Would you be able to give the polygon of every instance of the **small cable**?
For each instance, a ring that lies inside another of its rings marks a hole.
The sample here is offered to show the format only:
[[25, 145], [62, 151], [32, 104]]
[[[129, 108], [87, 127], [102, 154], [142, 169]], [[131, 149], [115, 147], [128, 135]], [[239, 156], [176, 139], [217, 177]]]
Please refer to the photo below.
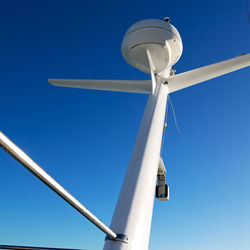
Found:
[[170, 96], [169, 94], [169, 99], [173, 113], [175, 124], [177, 130], [180, 135], [180, 130], [178, 126], [176, 117], [174, 108], [171, 100]]
[[164, 125], [163, 132], [163, 133], [161, 145], [160, 156], [162, 156], [162, 152], [164, 143], [165, 133], [167, 125], [167, 119], [168, 107], [169, 99], [169, 95], [168, 95], [166, 104], [166, 108], [164, 122], [163, 127]]
[[166, 108], [165, 117], [163, 127], [164, 125], [163, 132], [162, 141], [161, 143], [160, 156], [162, 156], [163, 147], [164, 143], [165, 135], [167, 124], [167, 119], [168, 109], [169, 103], [168, 105], [169, 101], [172, 109], [172, 110], [174, 118], [176, 128], [179, 134], [180, 134], [180, 130], [178, 126], [176, 117], [173, 105], [169, 94], [167, 98]]

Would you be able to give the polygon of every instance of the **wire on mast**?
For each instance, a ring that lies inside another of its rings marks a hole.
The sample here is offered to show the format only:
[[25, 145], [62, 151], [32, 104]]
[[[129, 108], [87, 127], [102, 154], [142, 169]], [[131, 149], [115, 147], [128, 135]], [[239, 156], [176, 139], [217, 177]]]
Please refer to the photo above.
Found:
[[163, 132], [162, 141], [161, 145], [160, 156], [162, 156], [162, 152], [163, 148], [165, 135], [167, 124], [167, 117], [168, 109], [169, 97], [170, 97], [168, 94], [166, 106], [165, 117], [163, 127], [164, 125]]
[[177, 123], [177, 121], [174, 108], [171, 100], [170, 95], [169, 96], [169, 100], [172, 110], [174, 118], [176, 128], [179, 134], [180, 134], [180, 129]]

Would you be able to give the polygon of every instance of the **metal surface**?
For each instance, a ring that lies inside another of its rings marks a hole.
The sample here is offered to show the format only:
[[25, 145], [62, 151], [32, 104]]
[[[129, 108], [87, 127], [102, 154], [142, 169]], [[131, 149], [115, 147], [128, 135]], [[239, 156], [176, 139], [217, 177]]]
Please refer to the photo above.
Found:
[[7, 152], [11, 155], [26, 168], [43, 182], [54, 191], [67, 202], [78, 211], [105, 233], [111, 237], [112, 239], [116, 239], [116, 234], [102, 222], [86, 208], [76, 199], [68, 192], [57, 182], [49, 175], [38, 165], [26, 154], [18, 147], [11, 141], [0, 131], [0, 146]]
[[128, 237], [126, 235], [122, 234], [117, 234], [117, 238], [116, 239], [112, 239], [107, 235], [105, 238], [105, 242], [107, 240], [120, 241], [126, 243], [128, 243]]
[[121, 242], [106, 240], [104, 248], [106, 250], [113, 250], [118, 249], [123, 250], [127, 249], [132, 250], [147, 250], [149, 241], [152, 215], [155, 192], [156, 180], [158, 169], [158, 165], [160, 157], [160, 151], [166, 103], [169, 88], [157, 79], [155, 92], [149, 98], [143, 117], [132, 155], [130, 161], [122, 188], [112, 221], [110, 228], [118, 233], [122, 233], [127, 235], [129, 240], [128, 244]]
[[156, 194], [156, 198], [161, 201], [168, 201], [169, 199], [169, 188], [167, 184], [166, 186], [166, 169], [163, 161], [161, 157], [159, 163], [158, 168], [157, 179]]

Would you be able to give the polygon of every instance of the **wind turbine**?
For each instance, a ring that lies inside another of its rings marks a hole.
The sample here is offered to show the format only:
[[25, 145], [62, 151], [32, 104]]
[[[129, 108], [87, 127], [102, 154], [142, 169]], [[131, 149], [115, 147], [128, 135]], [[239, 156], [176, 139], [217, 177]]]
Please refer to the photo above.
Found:
[[[167, 99], [169, 94], [182, 89], [239, 69], [250, 66], [250, 54], [243, 55], [238, 57], [175, 75], [172, 67], [180, 58], [183, 48], [181, 37], [176, 28], [169, 21], [169, 17], [162, 20], [150, 19], [137, 22], [128, 29], [124, 36], [121, 49], [124, 58], [131, 66], [151, 75], [151, 80], [88, 80], [48, 79], [51, 84], [58, 86], [126, 92], [150, 94], [145, 110], [132, 154], [120, 194], [112, 220], [110, 228], [105, 225], [34, 162], [1, 132], [0, 135], [0, 144], [3, 148], [78, 211], [91, 221], [106, 234], [104, 250], [144, 250], [148, 249], [155, 192], [158, 200], [168, 200], [169, 196], [168, 187], [165, 183], [165, 167], [160, 155]], [[11, 246], [4, 249], [26, 249]]]

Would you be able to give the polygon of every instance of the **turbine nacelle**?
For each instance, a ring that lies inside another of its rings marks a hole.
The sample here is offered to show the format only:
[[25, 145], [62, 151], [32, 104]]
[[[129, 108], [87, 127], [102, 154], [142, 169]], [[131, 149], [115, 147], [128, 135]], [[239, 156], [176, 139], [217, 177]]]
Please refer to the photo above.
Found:
[[182, 53], [183, 49], [182, 40], [179, 33], [175, 27], [168, 22], [162, 20], [154, 19], [146, 19], [138, 22], [134, 24], [129, 28], [125, 34], [123, 39], [121, 48], [123, 56], [127, 63], [136, 68], [146, 73], [150, 73], [151, 69], [149, 60], [148, 55], [150, 55], [152, 61], [153, 67], [153, 72], [156, 74], [160, 73], [169, 68], [176, 63], [179, 59]]

